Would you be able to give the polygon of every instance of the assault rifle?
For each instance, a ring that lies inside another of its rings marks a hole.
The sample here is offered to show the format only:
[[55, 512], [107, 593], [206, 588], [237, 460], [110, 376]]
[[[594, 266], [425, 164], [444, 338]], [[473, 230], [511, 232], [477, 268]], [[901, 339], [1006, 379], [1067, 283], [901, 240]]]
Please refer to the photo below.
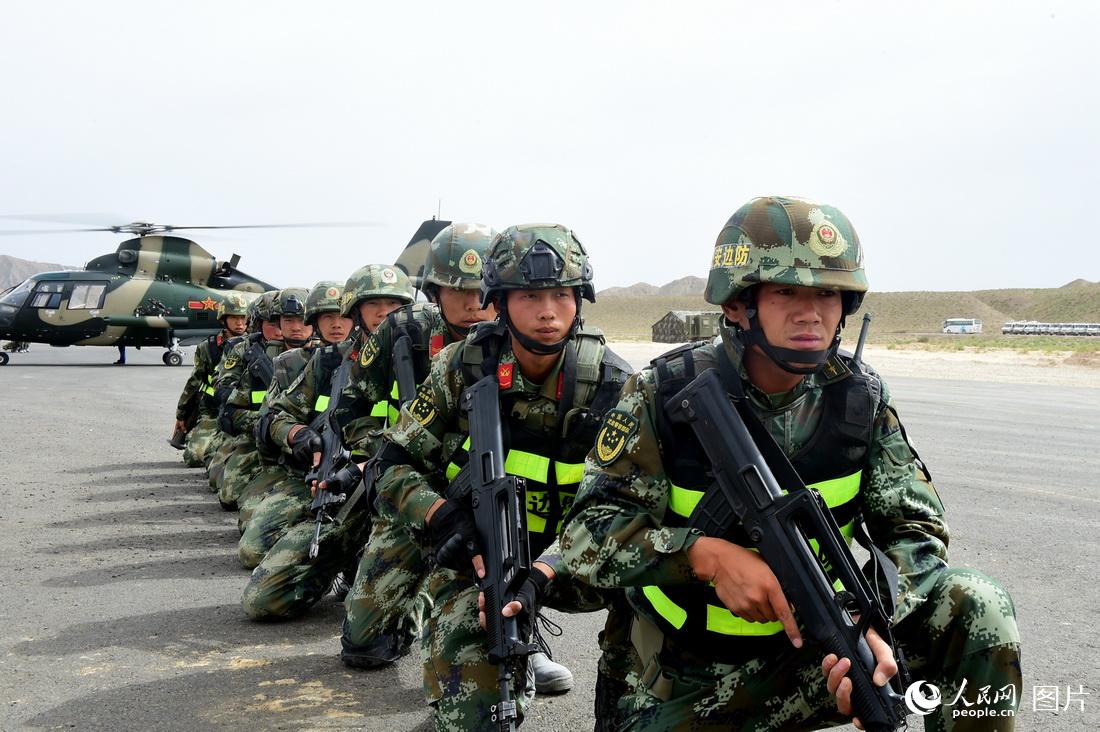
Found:
[[492, 718], [502, 731], [515, 731], [518, 719], [516, 703], [511, 697], [511, 680], [521, 660], [538, 649], [521, 637], [517, 619], [502, 617], [502, 609], [515, 598], [530, 574], [531, 564], [524, 504], [525, 481], [505, 474], [499, 400], [499, 385], [493, 373], [481, 379], [463, 392], [461, 406], [468, 416], [470, 444], [468, 465], [448, 488], [447, 497], [452, 500], [468, 500], [473, 510], [478, 543], [484, 560], [485, 576], [479, 583], [485, 598], [486, 629], [490, 662], [498, 665], [500, 702], [492, 707]]
[[250, 373], [266, 387], [270, 387], [272, 381], [274, 377], [274, 367], [273, 360], [266, 354], [266, 346], [262, 340], [257, 340], [245, 351], [244, 358], [248, 363], [247, 367]]
[[[730, 401], [716, 368], [707, 370], [668, 401], [667, 407], [671, 420], [690, 424], [710, 461], [715, 483], [708, 489], [689, 518], [689, 525], [707, 536], [725, 538], [739, 523], [774, 573], [808, 635], [837, 657], [851, 659], [852, 701], [854, 712], [868, 732], [891, 732], [904, 722], [904, 695], [907, 673], [899, 657], [899, 673], [884, 687], [875, 686], [872, 677], [876, 663], [864, 634], [872, 627], [894, 648], [888, 615], [859, 569], [835, 522], [817, 491], [808, 490], [786, 457], [743, 400]], [[833, 588], [838, 579], [844, 589]]]
[[[351, 360], [345, 358], [334, 373], [330, 383], [330, 402], [324, 413], [318, 416], [320, 423], [315, 429], [320, 431], [320, 444], [316, 446], [322, 455], [318, 466], [305, 475], [306, 486], [312, 486], [314, 482], [338, 483], [346, 488], [345, 481], [355, 481], [359, 471], [352, 461], [350, 452], [343, 446], [342, 431], [335, 413], [342, 392], [348, 381]], [[333, 520], [328, 515], [329, 506], [344, 504], [348, 495], [317, 487], [310, 509], [316, 520], [315, 532], [309, 548], [309, 559], [318, 557], [320, 536], [324, 522]]]
[[395, 379], [397, 383], [400, 403], [403, 405], [414, 398], [417, 384], [412, 356], [412, 350], [411, 339], [407, 333], [401, 332], [399, 336], [394, 340], [393, 347], [392, 361]]

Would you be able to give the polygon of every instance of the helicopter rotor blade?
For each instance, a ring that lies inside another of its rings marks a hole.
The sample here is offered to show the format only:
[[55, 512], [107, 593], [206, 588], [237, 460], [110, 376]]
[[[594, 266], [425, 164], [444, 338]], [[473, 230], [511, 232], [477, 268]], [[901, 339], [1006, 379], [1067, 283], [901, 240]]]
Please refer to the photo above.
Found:
[[369, 221], [361, 222], [318, 222], [250, 225], [224, 225], [202, 226], [186, 226], [166, 225], [161, 227], [164, 231], [195, 230], [240, 229], [304, 228], [328, 228], [347, 227], [354, 228], [383, 226], [383, 222]]
[[71, 228], [69, 229], [33, 229], [11, 230], [0, 230], [0, 236], [4, 236], [11, 235], [15, 236], [45, 234], [68, 233], [93, 232], [115, 232], [114, 228]]

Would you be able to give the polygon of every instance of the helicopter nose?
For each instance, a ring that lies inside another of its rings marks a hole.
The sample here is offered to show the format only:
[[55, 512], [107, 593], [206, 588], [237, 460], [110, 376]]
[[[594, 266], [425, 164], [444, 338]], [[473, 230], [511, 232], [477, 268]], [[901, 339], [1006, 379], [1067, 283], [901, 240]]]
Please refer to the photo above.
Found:
[[0, 304], [0, 337], [4, 336], [14, 324], [14, 320], [17, 310], [9, 305], [4, 305]]

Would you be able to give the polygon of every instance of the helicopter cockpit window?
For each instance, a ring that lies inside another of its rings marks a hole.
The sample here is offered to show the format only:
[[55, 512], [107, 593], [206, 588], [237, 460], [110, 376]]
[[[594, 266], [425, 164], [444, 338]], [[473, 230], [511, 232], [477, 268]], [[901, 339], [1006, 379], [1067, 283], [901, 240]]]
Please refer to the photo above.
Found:
[[36, 308], [57, 309], [61, 303], [64, 282], [41, 282], [36, 286], [34, 295], [29, 305]]
[[0, 298], [0, 304], [12, 306], [18, 308], [25, 302], [34, 285], [34, 280], [27, 280], [22, 283], [4, 292]]
[[89, 284], [75, 284], [69, 299], [68, 305], [68, 309], [72, 310], [81, 309], [97, 309], [101, 307], [106, 288], [106, 284], [94, 283]]

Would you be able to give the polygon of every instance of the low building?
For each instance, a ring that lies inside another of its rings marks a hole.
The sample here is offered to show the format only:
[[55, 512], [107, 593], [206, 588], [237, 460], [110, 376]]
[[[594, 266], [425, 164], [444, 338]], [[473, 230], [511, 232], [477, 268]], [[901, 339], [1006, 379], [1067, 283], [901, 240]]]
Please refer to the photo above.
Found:
[[677, 311], [670, 311], [652, 326], [652, 338], [654, 342], [669, 343], [682, 343], [705, 340], [709, 340], [718, 335], [718, 330], [722, 313], [715, 311]]

